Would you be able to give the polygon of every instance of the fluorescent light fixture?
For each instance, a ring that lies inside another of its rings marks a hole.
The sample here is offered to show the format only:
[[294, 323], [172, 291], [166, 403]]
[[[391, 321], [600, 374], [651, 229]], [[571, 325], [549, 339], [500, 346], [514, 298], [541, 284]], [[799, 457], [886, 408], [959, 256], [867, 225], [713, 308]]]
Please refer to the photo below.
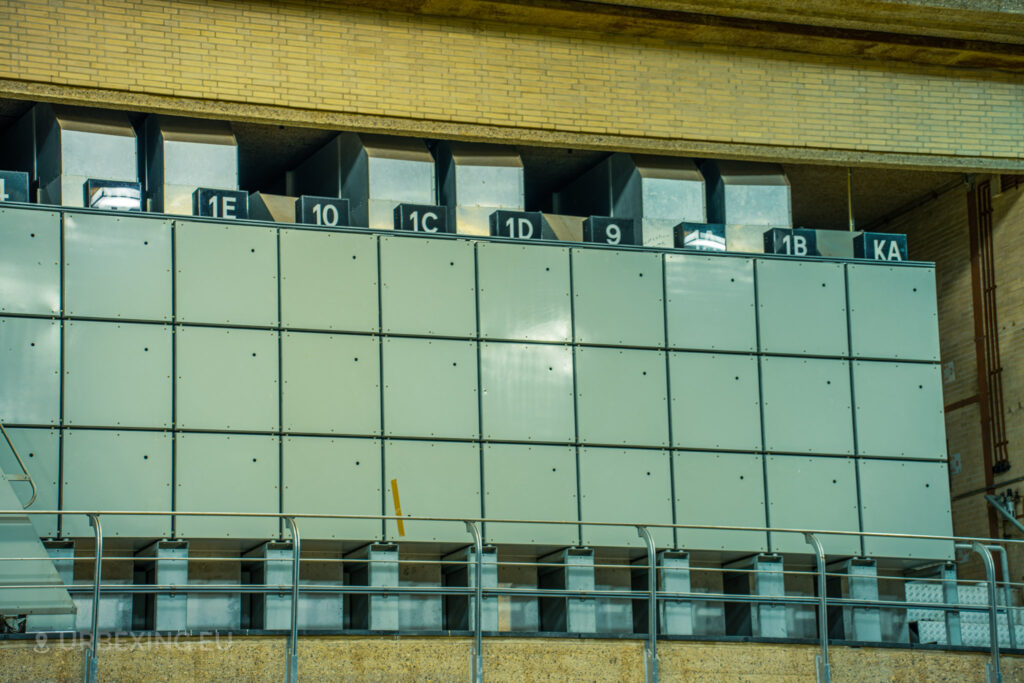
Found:
[[707, 251], [726, 251], [726, 240], [724, 236], [711, 230], [693, 230], [685, 233], [683, 246], [686, 248]]
[[141, 183], [118, 181], [109, 181], [90, 179], [85, 184], [87, 205], [92, 208], [121, 211], [142, 211], [142, 196]]

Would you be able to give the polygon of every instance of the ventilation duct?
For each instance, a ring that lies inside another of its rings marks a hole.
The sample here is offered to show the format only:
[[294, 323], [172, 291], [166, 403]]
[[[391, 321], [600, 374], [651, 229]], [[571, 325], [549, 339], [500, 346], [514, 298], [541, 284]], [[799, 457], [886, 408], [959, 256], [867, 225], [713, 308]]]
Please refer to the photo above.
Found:
[[137, 142], [135, 132], [126, 114], [121, 112], [38, 103], [8, 133], [14, 165], [29, 173], [38, 190], [38, 202], [78, 207], [86, 206], [86, 182], [91, 179], [132, 183], [138, 181]]
[[193, 193], [197, 188], [225, 190], [238, 190], [238, 153], [237, 143], [229, 123], [219, 121], [154, 115], [147, 118], [145, 124], [146, 162], [146, 192], [150, 211], [175, 214], [192, 215]]
[[704, 178], [692, 159], [614, 153], [554, 195], [555, 213], [587, 216], [591, 215], [632, 218], [640, 224], [644, 246], [673, 247], [672, 228], [680, 222], [706, 223], [705, 193]]
[[483, 236], [490, 235], [489, 216], [498, 209], [522, 211], [524, 207], [524, 186], [523, 165], [519, 154], [513, 147], [470, 143], [441, 142], [436, 151], [439, 198], [441, 204], [448, 206], [455, 219], [457, 233]]
[[301, 165], [289, 173], [289, 194], [345, 198], [349, 200], [350, 223], [355, 226], [379, 229], [392, 229], [394, 225], [394, 209], [399, 203], [434, 205], [435, 184], [433, 160], [423, 141], [418, 139], [344, 132], [333, 139]]
[[744, 225], [774, 227], [792, 227], [791, 199], [790, 184], [781, 165], [776, 164], [739, 161], [717, 161], [709, 160], [702, 163], [701, 168], [707, 183], [708, 209], [708, 222], [732, 225]]

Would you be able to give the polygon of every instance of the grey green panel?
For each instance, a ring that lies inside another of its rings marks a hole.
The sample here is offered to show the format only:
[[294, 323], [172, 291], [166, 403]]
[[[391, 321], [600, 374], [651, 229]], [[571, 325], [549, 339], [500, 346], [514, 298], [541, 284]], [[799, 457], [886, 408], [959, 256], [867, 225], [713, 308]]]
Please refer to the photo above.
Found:
[[758, 365], [756, 357], [751, 355], [670, 352], [669, 359], [671, 395], [672, 438], [674, 447], [697, 449], [742, 450], [762, 450]]
[[377, 236], [338, 233], [310, 230], [284, 229], [280, 235], [281, 299], [282, 326], [292, 328], [377, 332], [379, 328]]
[[[644, 547], [644, 543], [633, 524], [672, 524], [672, 496], [669, 455], [668, 451], [583, 447], [579, 453], [581, 520], [589, 522], [623, 522], [626, 526], [582, 526], [582, 541], [583, 545]], [[650, 529], [656, 545], [661, 548], [674, 547], [672, 528]]]
[[476, 288], [473, 243], [465, 240], [423, 239], [408, 236], [398, 237], [380, 237], [381, 321], [383, 331], [390, 333], [470, 337], [476, 336]]
[[[277, 513], [279, 509], [279, 438], [274, 436], [199, 434], [178, 433], [176, 437], [176, 510], [207, 512], [262, 512]], [[253, 539], [278, 536], [279, 520], [272, 518], [230, 518], [178, 516], [176, 524], [176, 536], [186, 538], [232, 537]]]
[[373, 435], [380, 433], [380, 343], [376, 336], [284, 332], [282, 337], [283, 413], [284, 431], [306, 433]]
[[43, 319], [11, 318], [0, 317], [0, 376], [3, 380], [0, 384], [0, 421], [6, 424], [57, 424], [59, 420], [60, 384], [60, 323]]
[[[763, 456], [755, 454], [690, 452], [674, 452], [675, 506], [677, 524], [747, 527], [766, 527], [763, 466]], [[766, 533], [761, 531], [731, 531], [703, 529], [677, 529], [677, 546], [687, 550], [723, 550], [753, 552], [767, 551]]]
[[[770, 521], [773, 527], [797, 529], [848, 531], [860, 531], [855, 463], [853, 458], [821, 458], [798, 456], [767, 456], [767, 477]], [[771, 552], [798, 553], [813, 553], [813, 549], [800, 534], [785, 534], [771, 533]], [[828, 554], [860, 555], [860, 539], [856, 536], [831, 536], [823, 534], [818, 536]]]
[[845, 286], [843, 264], [779, 259], [757, 261], [756, 275], [759, 309], [760, 347], [763, 352], [843, 356], [848, 354], [848, 345]]
[[172, 426], [172, 327], [164, 325], [67, 321], [65, 325], [65, 383], [64, 387], [65, 421], [67, 425], [107, 426], [163, 428]]
[[[381, 474], [381, 442], [377, 439], [300, 437], [285, 437], [283, 445], [282, 475], [283, 479], [283, 513], [357, 515], [378, 515], [382, 513]], [[380, 520], [351, 520], [297, 519], [302, 539], [330, 539], [373, 540], [381, 537], [382, 527]]]
[[388, 338], [383, 341], [384, 415], [385, 434], [391, 436], [460, 438], [479, 438], [479, 411], [477, 399], [477, 363], [475, 342], [394, 338]]
[[277, 280], [277, 229], [251, 226], [175, 221], [176, 313], [178, 322], [189, 322], [273, 326], [278, 323]]
[[849, 365], [847, 361], [838, 360], [783, 357], [761, 357], [765, 450], [772, 452], [811, 453], [853, 455], [853, 437]]
[[482, 343], [480, 353], [481, 371], [483, 435], [485, 439], [519, 441], [542, 441], [571, 443], [575, 441], [572, 350], [566, 346], [528, 344]]
[[0, 313], [12, 313], [55, 314], [60, 312], [60, 217], [59, 213], [9, 208], [0, 208], [0, 272], [3, 276], [0, 280]]
[[220, 429], [250, 431], [277, 431], [279, 423], [278, 398], [278, 332], [179, 326], [176, 330], [176, 387], [177, 423], [179, 427], [191, 429]]
[[[74, 614], [75, 607], [53, 562], [49, 557], [27, 515], [0, 517], [0, 612], [6, 615], [57, 614]], [[19, 499], [4, 476], [0, 471], [0, 510], [10, 510], [22, 508]], [[20, 586], [32, 585], [29, 589]]]
[[859, 455], [892, 457], [896, 458], [945, 459], [947, 455], [941, 369], [938, 364], [875, 362], [853, 361], [854, 396], [856, 401], [857, 441]]
[[514, 340], [571, 341], [571, 314], [569, 260], [569, 249], [529, 245], [480, 242], [477, 246], [478, 288], [480, 316], [480, 337]]
[[753, 260], [746, 258], [725, 258], [692, 254], [666, 254], [665, 259], [666, 312], [669, 348], [741, 351], [755, 351], [757, 346], [754, 287]]
[[663, 347], [665, 342], [661, 254], [601, 249], [572, 249], [574, 311], [576, 341], [581, 343]]
[[[73, 510], [95, 510], [166, 511], [172, 508], [172, 436], [165, 432], [87, 430], [69, 430], [64, 433], [63, 460], [62, 508]], [[171, 518], [167, 516], [124, 516], [112, 515], [101, 518], [104, 536], [113, 536], [159, 538], [171, 536]], [[94, 533], [86, 517], [79, 515], [65, 515], [62, 519], [63, 535], [73, 537], [92, 537]]]
[[933, 268], [855, 264], [847, 265], [848, 279], [852, 353], [854, 357], [869, 358], [921, 360], [939, 361], [940, 355], [936, 296], [935, 273]]
[[580, 442], [591, 444], [668, 446], [668, 416], [665, 357], [663, 352], [606, 348], [580, 347], [576, 352], [577, 386], [577, 414]]
[[[7, 428], [7, 432], [36, 486], [37, 497], [30, 510], [58, 510], [59, 452], [58, 432], [54, 429], [15, 429]], [[58, 536], [56, 515], [29, 515], [31, 522], [39, 537], [54, 537]], [[17, 475], [23, 473], [7, 443], [0, 438], [0, 468], [6, 475]], [[21, 509], [31, 496], [31, 486], [26, 482], [11, 481], [10, 485], [21, 502], [17, 507]]]
[[[864, 532], [948, 536], [953, 534], [947, 463], [862, 459], [858, 461], [861, 490], [861, 505]], [[952, 541], [865, 537], [866, 556], [923, 559], [954, 559]]]
[[[470, 443], [386, 440], [385, 445], [385, 514], [395, 515], [392, 481], [397, 481], [402, 516], [418, 516], [456, 518], [479, 518], [481, 514], [480, 475], [480, 453], [478, 444]], [[404, 521], [404, 536], [399, 535], [395, 521], [386, 523], [387, 538], [392, 541], [438, 541], [471, 544], [472, 538], [462, 522]]]
[[163, 321], [172, 320], [172, 291], [171, 221], [129, 216], [68, 213], [64, 215], [65, 310], [68, 315]]
[[[578, 521], [576, 455], [575, 448], [570, 446], [538, 446], [485, 444], [484, 449], [484, 506], [487, 518]], [[502, 524], [487, 522], [486, 527], [486, 542], [491, 543], [531, 543], [561, 545], [576, 545], [579, 541], [578, 528], [570, 525], [530, 524]]]

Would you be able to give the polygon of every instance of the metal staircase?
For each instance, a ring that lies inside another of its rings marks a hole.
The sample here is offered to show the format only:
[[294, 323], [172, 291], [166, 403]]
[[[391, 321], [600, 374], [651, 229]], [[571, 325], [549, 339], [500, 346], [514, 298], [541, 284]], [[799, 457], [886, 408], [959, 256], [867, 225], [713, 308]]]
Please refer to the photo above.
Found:
[[[19, 630], [21, 617], [29, 615], [74, 614], [76, 608], [52, 561], [48, 556], [28, 515], [0, 515], [0, 630]], [[8, 474], [0, 466], [0, 509], [7, 510], [26, 509], [36, 501], [36, 486], [8, 434], [0, 422], [0, 430], [22, 473]], [[12, 487], [13, 482], [27, 482], [31, 487], [31, 495], [27, 503], [23, 503]]]

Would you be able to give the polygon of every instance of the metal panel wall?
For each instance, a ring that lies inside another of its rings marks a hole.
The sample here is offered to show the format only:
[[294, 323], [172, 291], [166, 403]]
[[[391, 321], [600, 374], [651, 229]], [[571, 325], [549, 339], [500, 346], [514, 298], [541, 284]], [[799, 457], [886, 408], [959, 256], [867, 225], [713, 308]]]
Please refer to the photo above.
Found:
[[[285, 437], [283, 441], [282, 464], [282, 480], [283, 512], [314, 514], [348, 514], [355, 515], [382, 514], [381, 479], [381, 443], [379, 439], [300, 437]], [[380, 537], [382, 526], [380, 520], [353, 520], [299, 519], [300, 536], [304, 539], [374, 539]]]
[[[402, 514], [408, 516], [451, 517], [481, 517], [480, 472], [480, 447], [474, 443], [389, 440], [385, 441], [384, 457], [385, 469], [385, 512], [394, 515], [392, 480], [397, 482]], [[387, 538], [393, 540], [469, 543], [473, 540], [463, 524], [444, 522], [404, 522], [405, 536], [400, 538], [395, 521], [386, 522]]]
[[790, 260], [758, 260], [757, 265], [757, 290], [758, 296], [760, 345], [763, 352], [833, 356], [847, 356], [848, 345], [844, 265], [836, 263]]
[[44, 425], [58, 425], [60, 414], [60, 323], [54, 320], [0, 317], [0, 376], [3, 380], [0, 384], [0, 415], [5, 424]]
[[8, 208], [0, 208], [0, 272], [3, 276], [0, 280], [0, 313], [22, 313], [48, 315], [60, 313], [60, 213]]
[[742, 451], [762, 450], [762, 442], [758, 366], [757, 358], [752, 355], [669, 352], [669, 383], [671, 390], [672, 445], [679, 448]]
[[478, 289], [481, 338], [566, 342], [571, 341], [571, 304], [569, 266], [569, 250], [564, 248], [540, 248], [530, 245], [491, 243], [477, 244]]
[[[858, 466], [860, 475], [861, 507], [864, 532], [952, 536], [952, 530], [948, 470], [945, 462], [931, 462], [859, 459]], [[952, 559], [954, 555], [952, 542], [935, 540], [917, 540], [865, 537], [866, 556], [875, 556], [914, 559]]]
[[769, 452], [854, 455], [849, 366], [849, 361], [792, 357], [765, 357], [761, 357], [765, 449]]
[[[64, 433], [62, 494], [64, 509], [83, 510], [114, 510], [165, 511], [171, 509], [172, 495], [172, 436], [165, 432], [89, 430], [69, 430]], [[171, 518], [159, 516], [111, 516], [102, 520], [104, 535], [153, 538], [169, 537], [171, 533]], [[92, 538], [95, 533], [85, 516], [75, 515], [63, 517], [62, 530], [66, 536]]]
[[171, 235], [171, 221], [129, 216], [119, 217], [91, 214], [66, 214], [64, 220], [64, 268], [65, 306], [67, 315], [158, 321], [170, 321], [172, 312]]
[[567, 346], [528, 344], [482, 343], [480, 350], [481, 393], [481, 412], [484, 439], [519, 441], [575, 442], [575, 428], [572, 349]]
[[278, 324], [277, 230], [254, 226], [175, 221], [176, 313], [178, 322], [273, 326]]
[[311, 230], [286, 229], [280, 231], [281, 306], [282, 327], [290, 328], [374, 332], [379, 331], [377, 236], [345, 234]]
[[854, 357], [935, 361], [940, 360], [935, 278], [934, 269], [867, 264], [848, 264], [847, 268], [850, 314], [851, 353]]
[[[688, 452], [675, 452], [672, 456], [674, 460], [675, 515], [677, 524], [766, 527], [763, 465], [763, 456], [759, 454]], [[749, 552], [763, 552], [767, 550], [767, 536], [765, 532], [692, 529], [677, 529], [677, 547], [684, 549], [712, 549]]]
[[[176, 508], [181, 511], [224, 512], [278, 512], [279, 506], [280, 439], [273, 436], [178, 433], [176, 437]], [[187, 538], [225, 537], [257, 539], [277, 536], [279, 529], [278, 519], [270, 518], [226, 518], [181, 516], [176, 519], [176, 537]]]
[[670, 348], [739, 351], [756, 351], [757, 343], [753, 259], [743, 258], [726, 258], [693, 254], [666, 254], [665, 262], [666, 316], [668, 328], [668, 343]]
[[577, 416], [580, 443], [612, 445], [668, 446], [666, 373], [664, 352], [609, 348], [579, 347], [576, 352], [577, 386]]
[[[487, 517], [501, 519], [578, 520], [576, 449], [570, 446], [557, 446], [486, 444], [483, 451], [484, 507]], [[506, 524], [486, 523], [485, 536], [488, 543], [526, 543], [560, 545], [576, 545], [579, 541], [578, 528], [568, 525], [530, 524]]]
[[279, 429], [278, 346], [278, 332], [266, 331], [179, 326], [176, 330], [176, 406], [177, 426], [190, 429], [233, 430], [271, 432]]
[[[767, 484], [770, 520], [773, 527], [822, 530], [860, 531], [856, 468], [854, 458], [821, 458], [797, 456], [766, 456]], [[813, 549], [800, 534], [783, 534], [771, 533], [771, 552], [800, 553], [813, 553]], [[831, 536], [822, 534], [819, 538], [828, 554], [860, 555], [860, 539], [855, 536]]]
[[282, 339], [282, 403], [284, 431], [302, 433], [368, 435], [380, 435], [380, 343], [376, 336], [284, 332]]
[[64, 417], [66, 425], [167, 428], [172, 425], [172, 333], [169, 325], [67, 321], [64, 328]]
[[[846, 318], [850, 317], [855, 359], [852, 371], [860, 456], [943, 459], [940, 386], [925, 334], [901, 337], [905, 319], [930, 333], [931, 268], [638, 251], [454, 239], [399, 234], [384, 236], [301, 229], [68, 212], [65, 218], [65, 318], [49, 320], [60, 308], [60, 224], [53, 212], [1, 209], [1, 252], [38, 265], [16, 273], [14, 289], [0, 292], [0, 308], [36, 317], [0, 317], [0, 420], [17, 425], [56, 425], [63, 417], [65, 426], [94, 426], [92, 438], [121, 439], [109, 447], [66, 450], [67, 492], [88, 479], [81, 453], [125, 451], [117, 476], [139, 465], [124, 435], [167, 442], [166, 429], [176, 432], [178, 509], [277, 509], [281, 470], [285, 509], [353, 512], [391, 510], [390, 492], [380, 479], [398, 477], [406, 514], [479, 515], [482, 462], [488, 516], [575, 517], [577, 496], [588, 518], [620, 514], [634, 521], [680, 521], [761, 526], [765, 517], [762, 451], [767, 451], [772, 522], [808, 518], [821, 505], [842, 524], [850, 522], [850, 458], [810, 458], [784, 454], [852, 456], [854, 439]], [[679, 532], [679, 543], [689, 549], [759, 552], [769, 548], [763, 533]], [[183, 521], [178, 536], [276, 536], [276, 522]], [[574, 544], [576, 530], [527, 525], [486, 531], [492, 541]], [[948, 520], [948, 503], [932, 491], [942, 480], [932, 469], [913, 470], [905, 486], [928, 485], [916, 509]], [[313, 538], [379, 538], [381, 525], [308, 522]], [[423, 525], [409, 539], [469, 542], [463, 528]], [[583, 543], [640, 545], [632, 529], [588, 533]], [[16, 429], [47, 445], [35, 447], [59, 469], [57, 431]], [[861, 501], [865, 514], [885, 502], [864, 484]], [[168, 272], [172, 232], [176, 251], [173, 281]], [[773, 547], [805, 553], [802, 542]], [[576, 484], [577, 439], [583, 464]], [[860, 463], [862, 485], [873, 464]], [[116, 461], [95, 454], [101, 469]], [[75, 428], [71, 445], [89, 436]], [[278, 332], [278, 291], [284, 330]]]
[[946, 459], [945, 416], [943, 402], [941, 368], [936, 364], [853, 361], [853, 385], [856, 402], [857, 442], [859, 455], [914, 459]]
[[[669, 452], [659, 450], [621, 449], [582, 447], [579, 454], [579, 466], [581, 521], [604, 522], [671, 524], [673, 519]], [[633, 526], [582, 526], [582, 541], [584, 545], [643, 547], [644, 543]], [[652, 529], [651, 533], [658, 547], [671, 547], [673, 543], [672, 529]]]
[[477, 397], [477, 363], [475, 342], [402, 338], [386, 338], [383, 343], [382, 355], [384, 388], [384, 428], [386, 436], [433, 437], [473, 439], [479, 438], [479, 409]]
[[469, 241], [388, 236], [380, 238], [381, 322], [383, 331], [390, 333], [447, 336], [472, 337], [476, 335], [476, 289], [473, 244]]
[[580, 343], [656, 347], [663, 347], [665, 342], [662, 278], [662, 256], [658, 254], [602, 249], [572, 249], [572, 267], [575, 331], [576, 341]]

